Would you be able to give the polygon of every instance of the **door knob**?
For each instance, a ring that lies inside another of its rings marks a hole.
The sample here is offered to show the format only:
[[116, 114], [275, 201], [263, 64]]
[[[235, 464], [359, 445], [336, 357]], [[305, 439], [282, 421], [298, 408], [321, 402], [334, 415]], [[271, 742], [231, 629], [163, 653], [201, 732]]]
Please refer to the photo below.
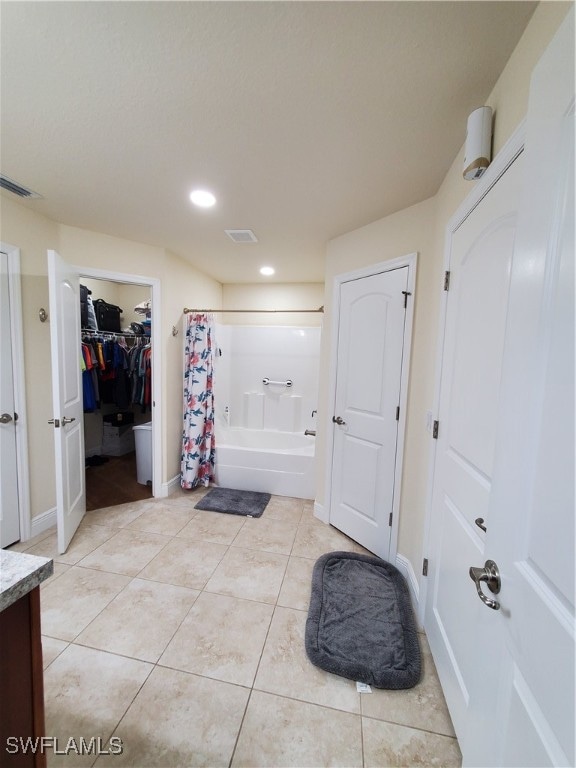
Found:
[[62, 423], [63, 426], [67, 424], [75, 421], [75, 417], [70, 418], [64, 417], [63, 416]]
[[485, 582], [492, 593], [497, 594], [500, 592], [501, 582], [498, 568], [495, 562], [491, 560], [486, 560], [484, 568], [470, 567], [469, 572], [470, 578], [475, 582], [478, 595], [484, 604], [490, 608], [496, 610], [500, 608], [499, 602], [486, 596], [483, 591], [481, 586], [481, 582]]
[[339, 425], [344, 425], [347, 423], [339, 416], [333, 416], [332, 419], [333, 422]]
[[14, 419], [11, 415], [7, 413], [3, 413], [0, 417], [0, 423], [5, 424], [9, 423]]

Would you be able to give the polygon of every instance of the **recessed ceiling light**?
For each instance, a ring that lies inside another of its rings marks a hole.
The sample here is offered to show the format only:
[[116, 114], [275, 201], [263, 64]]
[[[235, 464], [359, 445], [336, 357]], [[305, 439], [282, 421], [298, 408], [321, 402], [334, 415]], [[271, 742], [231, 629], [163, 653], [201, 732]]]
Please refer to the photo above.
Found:
[[274, 268], [268, 266], [264, 266], [260, 268], [260, 273], [265, 276], [270, 276], [274, 274], [275, 272]]
[[190, 195], [190, 199], [193, 204], [197, 206], [206, 208], [211, 207], [215, 204], [216, 200], [215, 196], [211, 192], [204, 190], [193, 190]]

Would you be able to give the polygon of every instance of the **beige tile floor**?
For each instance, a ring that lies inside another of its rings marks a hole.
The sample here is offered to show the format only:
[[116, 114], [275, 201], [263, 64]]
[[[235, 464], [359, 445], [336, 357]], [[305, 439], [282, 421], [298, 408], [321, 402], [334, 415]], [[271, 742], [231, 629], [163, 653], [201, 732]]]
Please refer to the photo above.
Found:
[[194, 510], [194, 505], [205, 491], [178, 492], [168, 499], [136, 502], [87, 513], [66, 555], [58, 556], [53, 530], [15, 548], [55, 558], [55, 573], [41, 588], [46, 717], [46, 732], [64, 745], [70, 737], [101, 737], [104, 748], [113, 735], [123, 741], [122, 755], [49, 755], [49, 765], [155, 767], [208, 766], [312, 768], [316, 766], [461, 766], [461, 757], [425, 636], [421, 634], [424, 668], [422, 683], [410, 690], [358, 694], [355, 683], [319, 670], [307, 660], [303, 642], [312, 568], [318, 555], [336, 549], [363, 551], [357, 544], [313, 517], [311, 502], [274, 496], [260, 520]]

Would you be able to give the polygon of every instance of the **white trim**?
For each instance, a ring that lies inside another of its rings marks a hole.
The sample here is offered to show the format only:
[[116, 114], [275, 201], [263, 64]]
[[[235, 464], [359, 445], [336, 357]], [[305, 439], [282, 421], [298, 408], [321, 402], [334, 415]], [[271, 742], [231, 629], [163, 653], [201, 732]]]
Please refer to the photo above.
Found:
[[[514, 161], [523, 152], [526, 133], [526, 121], [523, 119], [481, 178], [476, 182], [474, 187], [447, 222], [445, 230], [443, 281], [445, 272], [450, 270], [452, 239], [455, 232], [480, 202], [489, 192]], [[440, 400], [441, 378], [445, 336], [448, 293], [438, 286], [438, 290], [442, 291], [441, 307], [437, 338], [433, 410], [433, 419], [438, 419]], [[426, 508], [423, 545], [423, 557], [430, 557], [432, 544], [432, 520], [434, 483], [437, 441], [430, 438]], [[424, 625], [426, 604], [428, 597], [428, 579], [424, 577], [421, 581], [421, 590], [418, 621]]]
[[349, 281], [368, 277], [408, 266], [407, 290], [412, 294], [409, 299], [405, 322], [400, 395], [400, 417], [398, 425], [398, 436], [396, 450], [396, 463], [395, 467], [392, 528], [390, 535], [389, 560], [394, 560], [397, 549], [403, 459], [406, 428], [409, 372], [410, 368], [416, 276], [418, 254], [414, 252], [407, 255], [370, 265], [360, 269], [334, 276], [333, 280], [331, 341], [329, 371], [328, 402], [325, 418], [326, 450], [325, 471], [325, 507], [320, 518], [329, 523], [332, 498], [332, 471], [334, 440], [332, 417], [335, 411], [337, 372], [337, 355], [339, 335], [340, 311], [340, 288], [342, 284]]
[[28, 446], [28, 422], [27, 417], [23, 334], [21, 288], [20, 248], [1, 241], [0, 248], [8, 256], [8, 278], [10, 298], [10, 320], [15, 411], [18, 415], [16, 434], [18, 507], [19, 511], [20, 541], [27, 541], [31, 536], [30, 513], [30, 492]]
[[[399, 554], [397, 554], [395, 560], [395, 565], [404, 576], [408, 584], [412, 600], [414, 611], [417, 617], [420, 612], [420, 594], [419, 583], [410, 560]], [[423, 625], [421, 623], [418, 618], [417, 621], [420, 627]]]
[[32, 518], [31, 522], [30, 539], [44, 532], [57, 525], [57, 508], [54, 507]]
[[163, 498], [167, 497], [182, 487], [180, 482], [181, 478], [180, 474], [178, 474], [169, 481], [167, 483], [163, 483], [160, 487], [160, 491], [157, 497]]
[[[161, 292], [161, 279], [139, 275], [116, 272], [84, 266], [74, 266], [80, 276], [114, 282], [142, 285], [150, 288], [152, 295], [153, 319], [151, 333], [151, 340], [153, 352], [152, 377], [152, 437], [153, 441], [152, 474], [152, 489], [154, 497], [164, 497], [164, 488], [162, 483], [163, 467], [162, 440], [162, 406], [163, 402], [162, 383], [162, 373]], [[158, 400], [159, 407], [155, 406]]]
[[317, 503], [319, 502], [314, 502], [314, 506], [313, 508], [314, 512], [314, 516], [322, 522], [328, 524], [329, 520], [327, 509], [324, 505]]

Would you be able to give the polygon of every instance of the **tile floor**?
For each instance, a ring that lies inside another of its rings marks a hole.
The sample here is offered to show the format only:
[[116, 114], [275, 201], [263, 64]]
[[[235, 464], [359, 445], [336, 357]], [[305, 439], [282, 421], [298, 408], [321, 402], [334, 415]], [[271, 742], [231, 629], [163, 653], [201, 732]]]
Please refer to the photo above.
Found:
[[55, 558], [55, 573], [41, 588], [46, 716], [46, 733], [65, 745], [69, 737], [100, 737], [104, 746], [113, 735], [123, 741], [122, 755], [49, 755], [49, 766], [171, 766], [298, 767], [331, 766], [460, 766], [461, 756], [425, 637], [421, 635], [424, 661], [423, 681], [412, 690], [357, 693], [355, 683], [321, 671], [307, 660], [303, 642], [312, 567], [318, 555], [336, 549], [363, 551], [361, 547], [313, 517], [311, 502], [274, 496], [260, 520], [195, 510], [194, 505], [205, 491], [179, 492], [167, 499], [136, 502], [88, 512], [65, 556], [58, 555], [53, 530], [14, 548]]

